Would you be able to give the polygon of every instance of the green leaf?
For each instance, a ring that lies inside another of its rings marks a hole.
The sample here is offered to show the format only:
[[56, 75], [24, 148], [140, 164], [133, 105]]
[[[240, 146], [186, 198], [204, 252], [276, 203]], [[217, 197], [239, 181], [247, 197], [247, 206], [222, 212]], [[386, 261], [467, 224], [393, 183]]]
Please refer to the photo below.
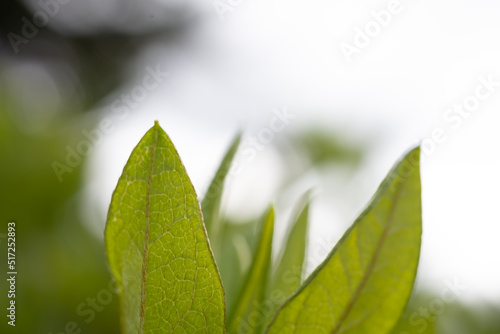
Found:
[[120, 295], [122, 328], [123, 333], [224, 333], [225, 312], [223, 287], [208, 242], [196, 193], [177, 152], [169, 138], [156, 121], [154, 126], [147, 132], [133, 151], [123, 171], [113, 195], [108, 215], [105, 238], [108, 261]]
[[232, 162], [237, 151], [242, 136], [239, 132], [233, 140], [220, 165], [204, 197], [202, 201], [202, 209], [206, 228], [212, 245], [218, 252], [219, 244], [220, 222], [219, 218], [221, 202], [224, 186], [224, 182], [229, 171], [230, 171]]
[[[309, 194], [308, 192], [301, 200], [298, 207], [301, 209], [296, 216], [286, 242], [284, 245], [283, 250], [279, 257], [277, 268], [273, 276], [273, 280], [269, 295], [273, 295], [280, 299], [286, 299], [292, 295], [300, 286], [306, 249], [309, 206], [308, 200]], [[282, 305], [283, 300], [278, 306]]]
[[226, 307], [227, 313], [231, 313], [232, 308], [235, 303], [247, 272], [251, 264], [254, 251], [256, 235], [255, 221], [243, 223], [236, 223], [224, 220], [221, 225], [222, 226], [220, 240], [223, 245], [223, 250], [215, 254], [216, 259], [220, 272], [225, 292], [226, 300]]
[[268, 328], [268, 333], [324, 333], [377, 334], [388, 333], [398, 320], [407, 303], [413, 286], [419, 258], [421, 239], [421, 191], [419, 165], [420, 149], [416, 148], [394, 167], [379, 188], [367, 208], [347, 231], [325, 260], [309, 278], [301, 288], [278, 312]]
[[261, 328], [266, 325], [264, 324], [267, 315], [261, 313], [264, 305], [265, 294], [269, 276], [271, 261], [273, 232], [274, 230], [274, 209], [271, 208], [265, 218], [262, 228], [258, 245], [250, 268], [236, 300], [236, 304], [229, 314], [227, 329], [229, 333], [259, 333]]

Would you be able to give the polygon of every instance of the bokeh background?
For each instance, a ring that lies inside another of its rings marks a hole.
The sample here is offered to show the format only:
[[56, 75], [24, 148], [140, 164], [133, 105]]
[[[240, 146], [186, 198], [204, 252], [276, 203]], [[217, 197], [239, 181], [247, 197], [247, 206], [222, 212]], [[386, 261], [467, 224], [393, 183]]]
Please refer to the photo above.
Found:
[[[275, 202], [278, 214], [276, 243], [280, 243], [294, 203], [310, 188], [312, 195], [308, 272], [318, 265], [365, 205], [395, 160], [414, 145], [423, 144], [422, 170], [424, 217], [423, 249], [415, 293], [403, 319], [393, 333], [500, 333], [500, 222], [497, 211], [500, 200], [500, 155], [497, 148], [500, 141], [500, 4], [493, 0], [430, 1], [388, 0], [285, 1], [281, 0], [147, 0], [139, 1], [13, 0], [0, 3], [0, 249], [6, 254], [7, 221], [17, 223], [17, 321], [14, 329], [1, 316], [0, 333], [119, 333], [118, 306], [106, 264], [103, 243], [103, 227], [112, 191], [131, 150], [156, 119], [175, 142], [198, 193], [202, 196], [233, 136], [241, 129], [245, 134], [237, 161], [240, 168], [229, 178], [223, 207], [229, 220], [244, 223], [258, 218], [270, 202]], [[6, 279], [0, 279], [1, 309], [7, 308]]]

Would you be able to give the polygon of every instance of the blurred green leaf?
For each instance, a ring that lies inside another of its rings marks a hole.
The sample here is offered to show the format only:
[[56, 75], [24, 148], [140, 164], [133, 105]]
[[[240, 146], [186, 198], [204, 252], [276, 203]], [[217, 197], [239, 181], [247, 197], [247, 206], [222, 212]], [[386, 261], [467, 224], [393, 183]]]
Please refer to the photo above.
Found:
[[[58, 333], [64, 330], [65, 324], [72, 322], [83, 332], [96, 333], [117, 333], [119, 328], [118, 317], [116, 313], [117, 296], [113, 294], [103, 303], [97, 302], [98, 311], [89, 306], [88, 300], [107, 288], [110, 278], [102, 248], [102, 242], [89, 232], [82, 220], [80, 212], [83, 162], [64, 175], [63, 183], [59, 181], [51, 165], [55, 161], [63, 162], [67, 154], [66, 148], [77, 138], [74, 132], [66, 131], [66, 118], [55, 116], [45, 131], [26, 131], [14, 116], [16, 105], [0, 80], [0, 156], [0, 186], [0, 219], [3, 223], [0, 233], [0, 253], [7, 254], [6, 226], [8, 221], [15, 221], [17, 234], [16, 243], [17, 271], [16, 312], [17, 318], [15, 330], [19, 333]], [[0, 324], [0, 333], [9, 333], [14, 329], [3, 320]], [[0, 298], [0, 306], [8, 307], [7, 293]], [[0, 291], [8, 291], [6, 278], [0, 281]], [[78, 310], [82, 310], [87, 313], [83, 316]]]
[[231, 168], [231, 165], [241, 140], [241, 133], [238, 133], [233, 140], [220, 165], [201, 203], [205, 225], [210, 241], [215, 253], [218, 253], [220, 244], [219, 242], [220, 230], [220, 209], [225, 179]]
[[272, 207], [265, 217], [263, 223], [258, 245], [254, 254], [252, 263], [236, 300], [236, 304], [229, 314], [227, 325], [227, 329], [228, 333], [259, 333], [261, 328], [265, 325], [264, 322], [267, 315], [262, 314], [265, 301], [266, 288], [269, 280], [271, 263], [272, 243], [274, 228], [274, 210]]
[[228, 315], [232, 309], [250, 266], [252, 261], [252, 257], [255, 248], [256, 230], [254, 221], [239, 223], [223, 220], [220, 238], [223, 250], [215, 254], [217, 266], [218, 265], [224, 288], [226, 300], [226, 306]]
[[[496, 334], [500, 333], [500, 306], [491, 304], [487, 302], [477, 302], [468, 304], [455, 302], [449, 304], [441, 303], [441, 305], [436, 306], [438, 303], [434, 300], [438, 298], [436, 296], [428, 305], [428, 309], [430, 310], [431, 316], [435, 318], [436, 327], [439, 328], [439, 333], [448, 334], [463, 333], [486, 334]], [[444, 301], [441, 297], [438, 300]]]
[[477, 301], [469, 303], [460, 300], [459, 295], [465, 287], [460, 282], [446, 279], [440, 293], [429, 291], [415, 291], [412, 296], [406, 310], [396, 326], [391, 332], [391, 334], [455, 334], [459, 333], [484, 334], [496, 334], [500, 333], [500, 306], [489, 303], [485, 301]]
[[300, 285], [305, 257], [306, 249], [309, 206], [309, 193], [306, 193], [300, 201], [297, 207], [299, 210], [294, 219], [288, 237], [278, 258], [277, 266], [268, 295], [273, 302], [276, 309], [298, 289]]
[[218, 272], [208, 243], [196, 194], [178, 154], [169, 137], [156, 122], [154, 126], [147, 132], [133, 151], [123, 171], [111, 201], [105, 235], [109, 265], [116, 282], [121, 300], [122, 329], [124, 333], [183, 332], [223, 333], [225, 317], [224, 294]]
[[364, 154], [364, 147], [348, 142], [344, 138], [340, 137], [329, 129], [325, 129], [320, 127], [313, 127], [299, 133], [292, 137], [292, 140], [295, 148], [299, 150], [304, 156], [308, 157], [314, 167], [330, 163], [344, 163], [355, 166], [359, 164]]
[[268, 333], [309, 333], [313, 332], [332, 333], [388, 333], [398, 320], [406, 305], [413, 287], [420, 251], [422, 225], [421, 210], [421, 190], [419, 165], [420, 149], [416, 148], [405, 156], [391, 171], [381, 185], [367, 208], [346, 232], [324, 262], [314, 272], [299, 291], [280, 309], [268, 328]]

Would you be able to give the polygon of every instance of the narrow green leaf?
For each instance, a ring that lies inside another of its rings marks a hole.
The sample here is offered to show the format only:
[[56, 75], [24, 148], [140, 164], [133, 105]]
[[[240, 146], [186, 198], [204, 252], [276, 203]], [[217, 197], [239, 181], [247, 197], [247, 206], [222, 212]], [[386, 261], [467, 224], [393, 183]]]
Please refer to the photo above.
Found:
[[252, 257], [254, 253], [256, 234], [255, 221], [243, 223], [233, 223], [224, 219], [221, 225], [221, 234], [220, 239], [223, 246], [223, 251], [215, 253], [216, 261], [218, 265], [224, 288], [226, 299], [226, 312], [229, 314], [236, 302], [236, 299], [243, 283], [252, 261]]
[[257, 248], [250, 268], [236, 300], [236, 304], [232, 309], [229, 315], [227, 329], [229, 333], [259, 333], [260, 329], [265, 325], [266, 315], [262, 313], [267, 285], [268, 281], [271, 261], [273, 232], [274, 232], [274, 209], [271, 208], [265, 218]]
[[118, 182], [111, 201], [105, 233], [108, 261], [120, 295], [122, 327], [123, 333], [224, 333], [225, 313], [224, 294], [220, 278], [208, 243], [197, 196], [178, 154], [170, 139], [156, 121], [154, 126], [147, 132], [133, 151]]
[[230, 171], [232, 162], [237, 151], [242, 136], [239, 132], [233, 140], [220, 165], [202, 201], [202, 208], [205, 224], [212, 246], [219, 249], [219, 243], [220, 223], [219, 218], [221, 202], [224, 186], [224, 182], [229, 171]]
[[[300, 201], [298, 207], [300, 210], [295, 217], [282, 252], [278, 258], [277, 268], [273, 276], [273, 280], [269, 294], [271, 296], [279, 297], [281, 299], [286, 299], [292, 295], [300, 286], [306, 249], [309, 206], [308, 200], [309, 192]], [[282, 303], [276, 303], [279, 307]]]
[[278, 312], [268, 328], [268, 333], [318, 333], [383, 334], [388, 333], [397, 321], [407, 304], [414, 282], [419, 258], [421, 239], [421, 190], [419, 165], [420, 149], [416, 148], [412, 151], [394, 167], [379, 188], [367, 208], [347, 231], [320, 267], [313, 273], [302, 287]]

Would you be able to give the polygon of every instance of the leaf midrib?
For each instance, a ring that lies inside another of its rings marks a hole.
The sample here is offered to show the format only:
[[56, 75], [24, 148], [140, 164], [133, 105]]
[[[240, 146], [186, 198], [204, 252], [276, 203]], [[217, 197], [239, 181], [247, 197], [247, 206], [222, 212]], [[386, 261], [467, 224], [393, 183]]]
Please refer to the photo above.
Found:
[[152, 152], [151, 163], [149, 173], [148, 186], [146, 196], [145, 221], [144, 244], [144, 250], [142, 267], [141, 280], [141, 289], [140, 312], [140, 334], [144, 334], [145, 318], [146, 292], [147, 274], [147, 269], [149, 249], [149, 230], [151, 210], [151, 191], [155, 160], [155, 156], [158, 136], [158, 128], [155, 123], [154, 141], [151, 148]]
[[389, 231], [392, 225], [395, 211], [399, 200], [399, 194], [404, 184], [400, 183], [395, 193], [394, 198], [394, 202], [391, 208], [389, 216], [388, 222], [380, 239], [378, 243], [374, 254], [371, 259], [366, 271], [362, 278], [361, 282], [349, 301], [337, 324], [332, 331], [331, 334], [338, 334], [344, 322], [347, 318], [357, 300], [360, 296], [374, 269], [377, 260], [384, 243], [387, 237]]

